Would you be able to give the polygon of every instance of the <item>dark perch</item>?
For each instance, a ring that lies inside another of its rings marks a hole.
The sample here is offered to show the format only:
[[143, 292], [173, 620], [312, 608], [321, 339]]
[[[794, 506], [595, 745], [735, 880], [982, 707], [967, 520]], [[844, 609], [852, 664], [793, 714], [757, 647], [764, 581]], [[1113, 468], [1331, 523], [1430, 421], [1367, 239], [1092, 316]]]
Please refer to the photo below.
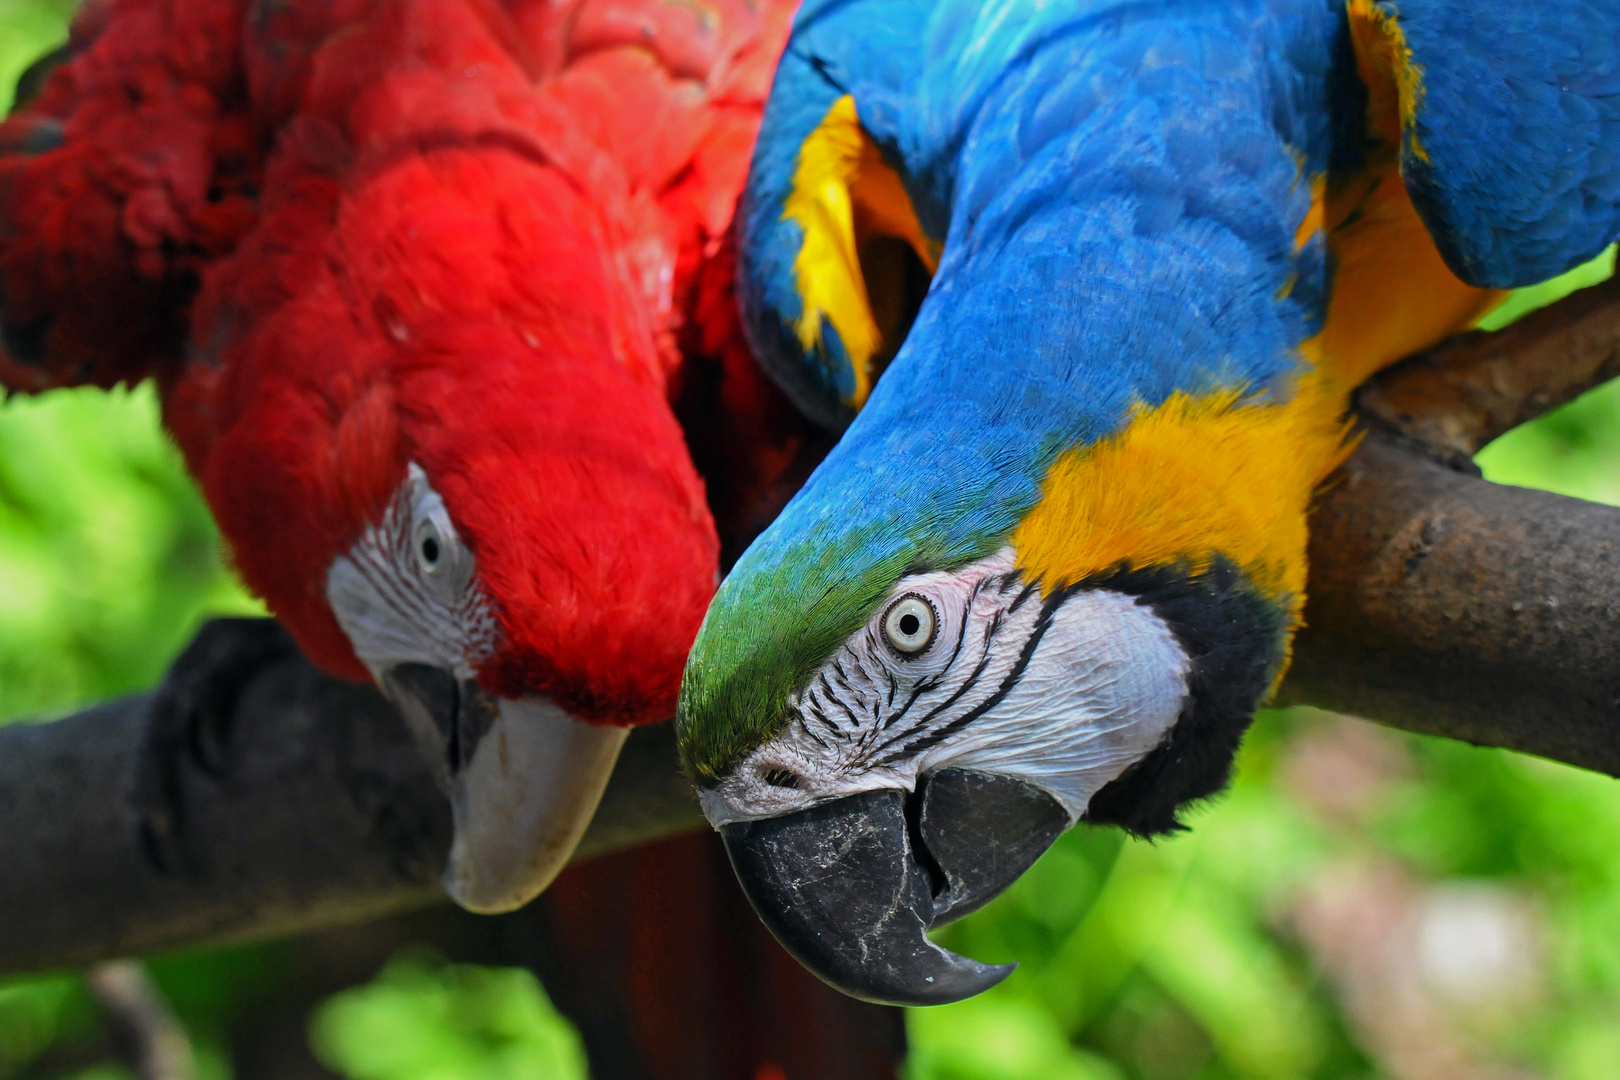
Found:
[[1620, 776], [1620, 641], [1620, 510], [1541, 492], [1499, 486], [1434, 463], [1384, 433], [1373, 433], [1345, 466], [1336, 488], [1324, 495], [1313, 517], [1310, 600], [1282, 697], [1286, 703], [1315, 705], [1416, 731], [1530, 753]]
[[[186, 761], [177, 771], [185, 813], [179, 828], [184, 860], [165, 872], [144, 843], [128, 796], [149, 695], [134, 695], [55, 722], [0, 728], [0, 923], [0, 972], [40, 970], [197, 944], [279, 936], [368, 919], [443, 899], [435, 883], [450, 841], [449, 811], [401, 720], [374, 689], [325, 676], [297, 657], [259, 671], [236, 703], [223, 779]], [[674, 767], [673, 732], [661, 726], [637, 732], [630, 741], [578, 857], [588, 857], [699, 826], [702, 820], [688, 786]]]

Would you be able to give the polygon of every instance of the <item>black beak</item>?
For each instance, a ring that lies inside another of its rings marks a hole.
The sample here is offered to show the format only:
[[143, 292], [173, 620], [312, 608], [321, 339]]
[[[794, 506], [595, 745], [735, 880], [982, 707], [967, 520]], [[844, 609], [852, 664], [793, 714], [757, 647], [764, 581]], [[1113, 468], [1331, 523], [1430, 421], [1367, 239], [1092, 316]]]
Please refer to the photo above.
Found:
[[771, 819], [726, 825], [720, 829], [736, 874], [757, 913], [790, 954], [825, 982], [848, 995], [874, 1002], [903, 1005], [946, 1004], [980, 993], [1004, 979], [1017, 965], [987, 965], [941, 949], [926, 937], [926, 931], [979, 908], [1006, 888], [1070, 825], [1067, 813], [1053, 797], [1017, 779], [948, 768], [921, 781], [915, 794], [891, 789], [865, 792]]

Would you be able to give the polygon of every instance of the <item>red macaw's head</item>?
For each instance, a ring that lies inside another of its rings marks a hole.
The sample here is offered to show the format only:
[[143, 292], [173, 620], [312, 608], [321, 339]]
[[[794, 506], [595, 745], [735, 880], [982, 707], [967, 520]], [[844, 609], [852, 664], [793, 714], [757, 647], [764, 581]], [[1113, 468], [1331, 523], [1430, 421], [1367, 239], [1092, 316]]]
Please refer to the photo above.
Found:
[[194, 339], [222, 343], [194, 360], [168, 397], [168, 419], [196, 468], [243, 575], [323, 668], [375, 682], [400, 705], [452, 798], [457, 830], [445, 883], [452, 896], [473, 910], [509, 910], [538, 894], [567, 859], [594, 810], [628, 727], [671, 717], [684, 661], [718, 577], [718, 543], [702, 487], [666, 395], [667, 350], [658, 346], [643, 277], [627, 271], [621, 229], [569, 175], [518, 149], [484, 145], [433, 150], [389, 162], [364, 180], [311, 180], [272, 212], [235, 258], [205, 279]]

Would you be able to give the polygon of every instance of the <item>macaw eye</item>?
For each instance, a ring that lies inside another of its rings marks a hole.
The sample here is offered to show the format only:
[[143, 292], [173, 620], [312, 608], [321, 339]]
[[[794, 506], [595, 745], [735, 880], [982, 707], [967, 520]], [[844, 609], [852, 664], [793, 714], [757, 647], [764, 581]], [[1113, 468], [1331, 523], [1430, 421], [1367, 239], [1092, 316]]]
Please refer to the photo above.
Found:
[[918, 594], [907, 594], [893, 603], [883, 617], [882, 626], [885, 638], [891, 647], [904, 656], [910, 657], [922, 653], [933, 643], [938, 627], [938, 617], [931, 603]]
[[416, 532], [416, 554], [423, 572], [430, 575], [437, 574], [441, 567], [443, 559], [443, 543], [437, 528], [430, 519], [424, 519], [418, 526]]

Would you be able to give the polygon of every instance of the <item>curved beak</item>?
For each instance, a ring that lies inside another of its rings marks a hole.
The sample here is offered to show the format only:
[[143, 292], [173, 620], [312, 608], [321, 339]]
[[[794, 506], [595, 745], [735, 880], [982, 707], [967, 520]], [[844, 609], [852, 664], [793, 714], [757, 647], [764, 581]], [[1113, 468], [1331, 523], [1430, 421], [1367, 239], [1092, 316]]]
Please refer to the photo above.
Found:
[[629, 730], [579, 722], [545, 699], [499, 700], [483, 691], [474, 680], [459, 681], [442, 668], [409, 663], [390, 669], [384, 681], [452, 802], [454, 837], [442, 882], [449, 896], [464, 908], [479, 913], [498, 913], [521, 907], [545, 889], [568, 860], [594, 814]]
[[863, 792], [775, 818], [726, 825], [720, 829], [736, 874], [757, 913], [789, 953], [825, 982], [846, 994], [873, 1002], [902, 1005], [946, 1004], [980, 993], [1004, 979], [1017, 965], [987, 965], [950, 952], [929, 941], [925, 932], [977, 909], [1004, 890], [1069, 826], [1068, 814], [1053, 797], [1017, 779], [949, 768], [920, 781], [915, 794], [891, 789]]

